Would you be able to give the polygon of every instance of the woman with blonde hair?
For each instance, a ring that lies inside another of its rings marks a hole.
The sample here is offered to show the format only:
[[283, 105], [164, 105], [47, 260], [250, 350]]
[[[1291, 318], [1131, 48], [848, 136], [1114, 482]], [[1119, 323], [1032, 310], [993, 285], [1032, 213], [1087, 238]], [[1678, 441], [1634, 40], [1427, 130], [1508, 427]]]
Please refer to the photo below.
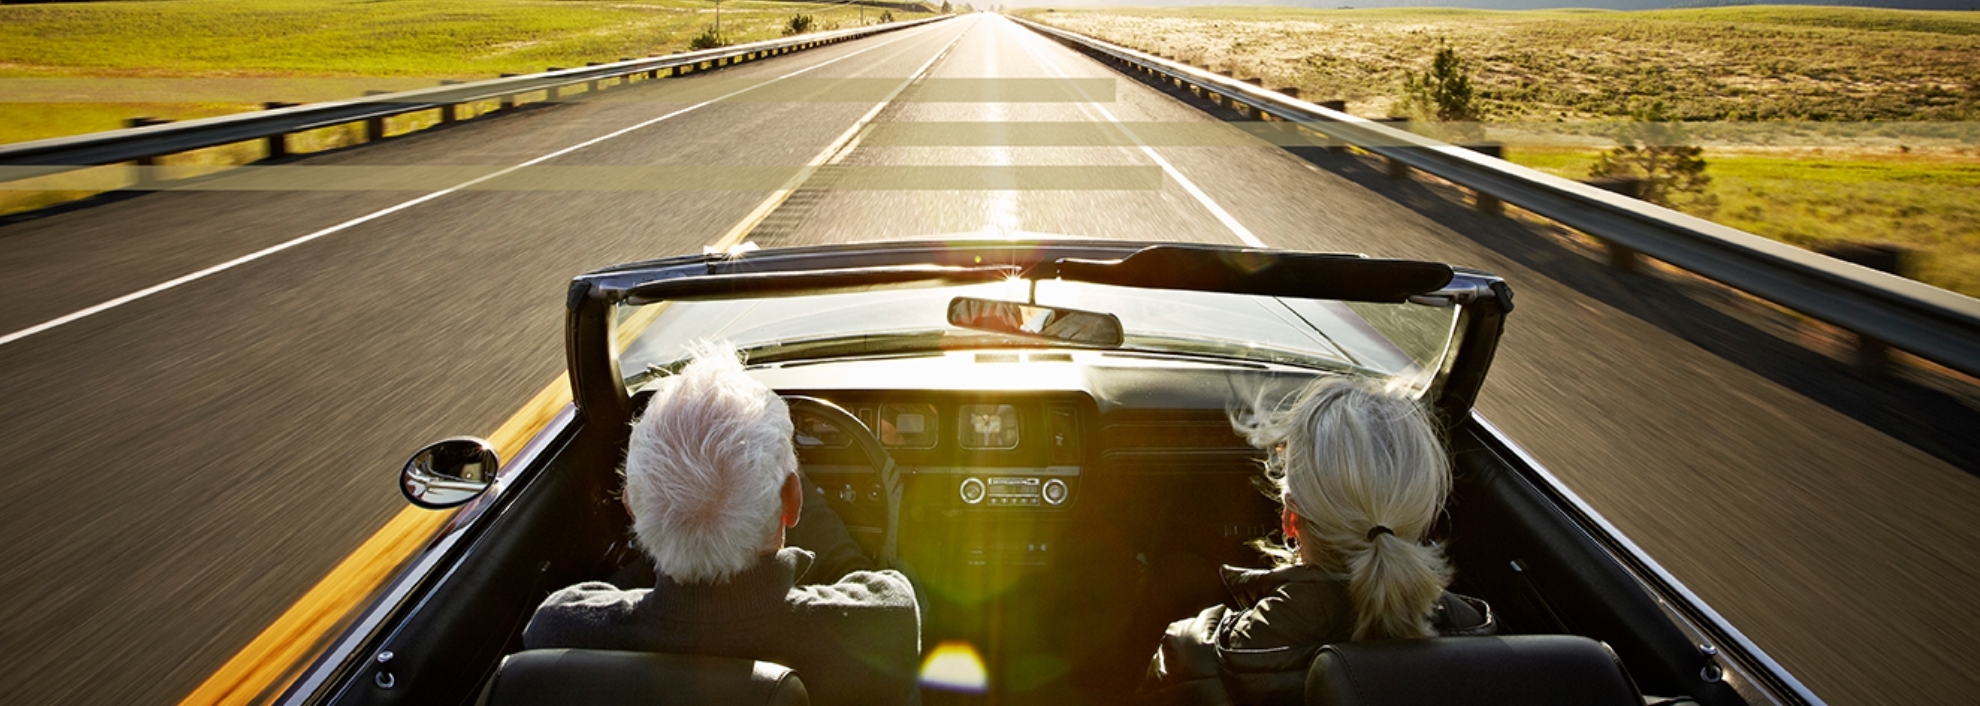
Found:
[[1496, 630], [1488, 607], [1482, 601], [1446, 592], [1452, 572], [1439, 546], [1422, 540], [1440, 512], [1451, 485], [1450, 461], [1425, 410], [1413, 400], [1390, 393], [1371, 380], [1331, 376], [1307, 387], [1288, 408], [1235, 414], [1234, 425], [1256, 447], [1271, 450], [1265, 474], [1282, 506], [1283, 545], [1258, 545], [1280, 565], [1272, 570], [1222, 569], [1232, 601], [1171, 625], [1152, 663], [1139, 697], [1144, 703], [1300, 703], [1306, 668], [1321, 646], [1346, 641], [1491, 634]]

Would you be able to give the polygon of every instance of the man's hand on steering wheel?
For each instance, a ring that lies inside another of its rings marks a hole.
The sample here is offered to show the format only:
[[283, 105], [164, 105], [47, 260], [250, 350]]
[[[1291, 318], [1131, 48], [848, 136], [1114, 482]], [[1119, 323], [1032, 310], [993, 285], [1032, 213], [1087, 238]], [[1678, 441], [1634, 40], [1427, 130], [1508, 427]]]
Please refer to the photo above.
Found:
[[843, 408], [826, 400], [802, 396], [785, 396], [785, 400], [794, 419], [806, 415], [815, 416], [838, 428], [858, 447], [878, 476], [885, 502], [885, 523], [882, 540], [872, 559], [881, 568], [898, 567], [898, 534], [900, 510], [904, 487], [899, 471], [889, 453], [869, 427]]

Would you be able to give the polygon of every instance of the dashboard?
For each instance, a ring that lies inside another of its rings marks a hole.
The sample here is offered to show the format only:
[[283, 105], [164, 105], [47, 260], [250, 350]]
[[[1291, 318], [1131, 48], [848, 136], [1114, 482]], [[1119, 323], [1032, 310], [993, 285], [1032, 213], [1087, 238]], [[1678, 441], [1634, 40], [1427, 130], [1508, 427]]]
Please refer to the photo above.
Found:
[[[831, 391], [813, 395], [840, 405], [868, 426], [894, 460], [903, 482], [901, 552], [924, 563], [953, 566], [1049, 565], [1054, 555], [1052, 542], [1080, 499], [1082, 480], [1091, 460], [1087, 436], [1096, 414], [1094, 401], [1083, 392], [875, 391]], [[885, 523], [884, 493], [875, 470], [849, 435], [829, 419], [799, 412], [794, 418], [800, 464], [862, 544], [876, 547]]]

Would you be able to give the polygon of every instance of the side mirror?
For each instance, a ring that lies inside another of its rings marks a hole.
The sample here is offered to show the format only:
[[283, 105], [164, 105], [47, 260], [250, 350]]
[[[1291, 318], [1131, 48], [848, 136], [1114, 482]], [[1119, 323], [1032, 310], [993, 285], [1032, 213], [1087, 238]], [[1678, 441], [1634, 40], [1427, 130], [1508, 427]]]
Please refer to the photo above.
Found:
[[948, 323], [957, 327], [1102, 347], [1119, 347], [1124, 339], [1123, 328], [1118, 317], [1112, 314], [1092, 312], [1049, 306], [963, 297], [957, 297], [950, 302], [947, 314]]
[[429, 509], [446, 509], [466, 503], [485, 491], [494, 478], [499, 467], [499, 458], [493, 447], [483, 439], [471, 437], [456, 437], [439, 441], [422, 448], [408, 460], [401, 472], [400, 490], [413, 505]]

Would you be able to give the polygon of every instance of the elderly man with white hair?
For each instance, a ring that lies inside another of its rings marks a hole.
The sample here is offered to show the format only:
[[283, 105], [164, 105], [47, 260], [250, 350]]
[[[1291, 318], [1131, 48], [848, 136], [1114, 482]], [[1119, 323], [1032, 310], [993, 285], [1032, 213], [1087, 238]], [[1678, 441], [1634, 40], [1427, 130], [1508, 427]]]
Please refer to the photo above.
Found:
[[[585, 648], [721, 655], [776, 662], [797, 670], [815, 704], [895, 704], [916, 701], [915, 671], [919, 653], [919, 615], [911, 582], [895, 570], [839, 572], [864, 560], [844, 526], [821, 499], [807, 506], [793, 448], [793, 427], [784, 400], [745, 373], [734, 352], [703, 347], [680, 373], [663, 380], [632, 433], [626, 460], [624, 499], [637, 541], [654, 563], [654, 588], [621, 589], [609, 583], [589, 582], [556, 591], [541, 605], [523, 634], [527, 648]], [[817, 545], [815, 552], [786, 544], [786, 529]]]

